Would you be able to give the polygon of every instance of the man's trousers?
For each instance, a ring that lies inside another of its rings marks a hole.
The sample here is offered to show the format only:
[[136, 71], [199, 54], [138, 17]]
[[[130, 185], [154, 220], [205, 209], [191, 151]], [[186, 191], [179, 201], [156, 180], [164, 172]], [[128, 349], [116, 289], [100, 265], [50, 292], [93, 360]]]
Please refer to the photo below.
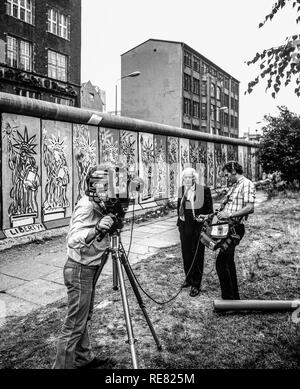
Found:
[[[225, 251], [220, 250], [216, 262], [216, 270], [218, 275], [221, 288], [221, 293], [222, 299], [231, 300], [240, 299], [238, 285], [236, 270], [235, 261], [234, 263], [235, 246], [230, 246]], [[242, 238], [245, 232], [245, 228], [242, 223], [235, 228], [238, 235]]]
[[68, 307], [67, 316], [63, 325], [61, 334], [57, 346], [57, 353], [55, 362], [53, 366], [54, 369], [72, 369], [84, 366], [93, 360], [94, 356], [91, 348], [89, 332], [89, 326], [93, 311], [95, 288], [97, 280], [99, 276], [99, 266], [89, 266], [80, 264], [69, 258], [64, 267], [64, 281], [67, 288], [68, 302]]

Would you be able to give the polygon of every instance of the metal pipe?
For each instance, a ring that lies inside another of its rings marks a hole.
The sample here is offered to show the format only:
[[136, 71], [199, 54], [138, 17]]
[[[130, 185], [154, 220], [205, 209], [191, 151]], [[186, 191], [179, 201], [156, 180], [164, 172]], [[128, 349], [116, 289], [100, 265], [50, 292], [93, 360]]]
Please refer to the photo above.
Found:
[[234, 310], [238, 311], [241, 310], [259, 310], [266, 311], [271, 310], [269, 311], [292, 310], [297, 309], [300, 305], [300, 300], [257, 300], [214, 300], [213, 303], [215, 311], [219, 311]]
[[163, 124], [109, 114], [98, 111], [72, 107], [24, 97], [2, 92], [0, 92], [0, 112], [17, 114], [36, 117], [43, 119], [54, 120], [99, 126], [103, 127], [143, 132], [154, 134], [199, 140], [217, 143], [247, 146], [257, 148], [257, 143], [240, 139], [210, 134]]

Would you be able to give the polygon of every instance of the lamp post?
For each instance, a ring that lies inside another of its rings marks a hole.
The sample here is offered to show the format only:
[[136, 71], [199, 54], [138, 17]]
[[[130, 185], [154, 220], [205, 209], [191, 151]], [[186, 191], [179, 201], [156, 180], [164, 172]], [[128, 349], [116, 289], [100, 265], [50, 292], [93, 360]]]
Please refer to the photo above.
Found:
[[115, 115], [117, 115], [117, 92], [118, 94], [117, 87], [117, 82], [122, 79], [132, 77], [136, 77], [140, 75], [141, 73], [139, 71], [135, 71], [131, 73], [123, 76], [120, 78], [116, 80], [115, 89]]

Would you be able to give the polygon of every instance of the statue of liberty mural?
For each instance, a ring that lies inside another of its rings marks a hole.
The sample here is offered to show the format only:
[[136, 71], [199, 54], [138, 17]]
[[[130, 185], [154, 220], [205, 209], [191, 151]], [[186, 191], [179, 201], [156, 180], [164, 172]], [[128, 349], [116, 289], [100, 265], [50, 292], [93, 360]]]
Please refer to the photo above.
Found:
[[67, 198], [67, 186], [70, 181], [69, 173], [66, 158], [64, 151], [65, 145], [64, 146], [65, 138], [62, 141], [58, 133], [57, 139], [52, 133], [52, 137], [47, 137], [47, 133], [44, 128], [43, 135], [43, 141], [44, 165], [46, 169], [47, 177], [47, 181], [45, 187], [45, 199], [43, 206], [45, 211], [53, 210], [59, 208], [67, 208], [70, 204]]
[[166, 196], [166, 148], [164, 147], [163, 140], [155, 137], [154, 140], [154, 158], [155, 162], [154, 167], [155, 168], [154, 173], [154, 181], [156, 185], [156, 186], [153, 191], [153, 196], [161, 198], [161, 197]]
[[141, 136], [140, 138], [141, 148], [142, 153], [141, 154], [144, 171], [144, 183], [143, 200], [145, 200], [151, 198], [153, 190], [152, 179], [153, 179], [152, 174], [152, 170], [154, 159], [154, 151], [153, 146], [152, 139]]
[[95, 141], [91, 142], [90, 139], [90, 134], [88, 130], [87, 126], [81, 125], [76, 127], [76, 134], [75, 132], [74, 142], [75, 158], [78, 175], [78, 190], [77, 197], [75, 201], [75, 205], [78, 202], [85, 192], [86, 188], [86, 177], [88, 172], [90, 168], [96, 165], [96, 152]]
[[37, 191], [40, 184], [40, 179], [38, 173], [38, 169], [34, 155], [36, 155], [35, 147], [37, 147], [36, 138], [36, 134], [29, 138], [27, 128], [25, 125], [23, 136], [19, 130], [19, 126], [12, 127], [8, 122], [3, 130], [7, 139], [8, 165], [12, 173], [12, 187], [10, 191], [10, 197], [12, 200], [8, 209], [9, 216], [18, 215], [32, 215], [37, 216], [38, 209], [37, 202]]

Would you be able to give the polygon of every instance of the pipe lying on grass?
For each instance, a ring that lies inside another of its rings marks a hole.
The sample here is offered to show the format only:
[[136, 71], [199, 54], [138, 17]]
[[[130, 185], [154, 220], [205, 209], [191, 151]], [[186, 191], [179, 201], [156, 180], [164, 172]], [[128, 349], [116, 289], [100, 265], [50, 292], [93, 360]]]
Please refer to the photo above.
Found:
[[294, 310], [300, 307], [300, 300], [267, 300], [214, 300], [213, 303], [215, 311], [238, 310], [236, 311], [243, 310], [259, 310], [266, 311], [270, 310], [274, 311], [287, 310]]

